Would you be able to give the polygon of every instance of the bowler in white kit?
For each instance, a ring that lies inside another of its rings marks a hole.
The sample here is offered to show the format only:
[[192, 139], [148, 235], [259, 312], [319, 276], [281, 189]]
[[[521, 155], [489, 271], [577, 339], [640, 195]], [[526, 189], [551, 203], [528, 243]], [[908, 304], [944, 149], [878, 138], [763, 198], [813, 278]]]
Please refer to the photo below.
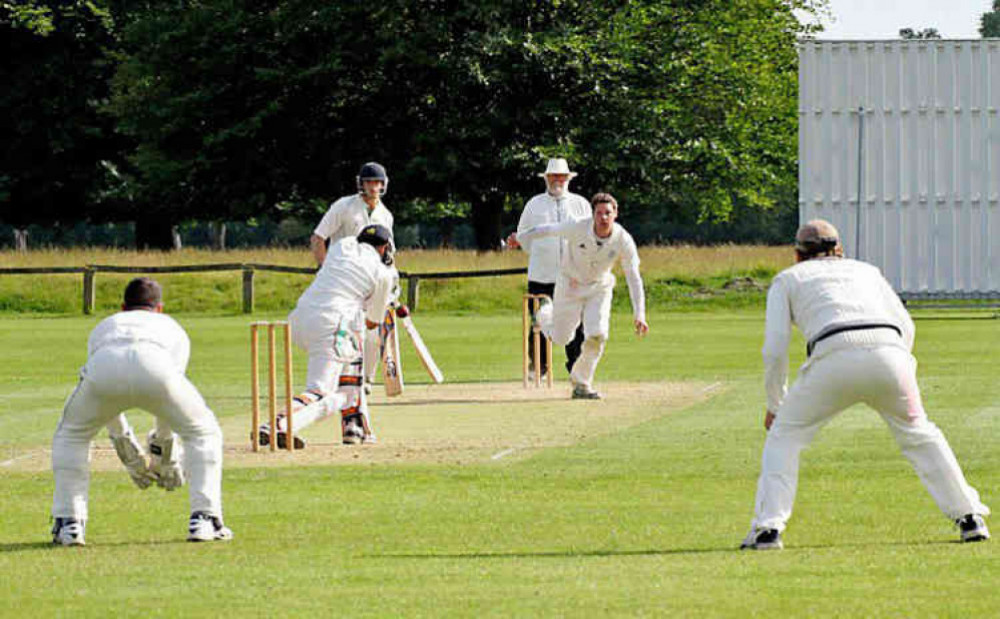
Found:
[[[79, 383], [67, 401], [52, 443], [52, 465], [55, 481], [52, 515], [54, 519], [53, 543], [67, 546], [84, 545], [88, 509], [90, 444], [98, 431], [126, 409], [139, 408], [156, 415], [159, 428], [169, 427], [178, 434], [184, 447], [183, 469], [188, 478], [191, 514], [188, 523], [188, 541], [224, 541], [232, 538], [232, 531], [224, 525], [221, 495], [222, 469], [222, 434], [214, 414], [185, 374], [190, 352], [190, 342], [182, 327], [163, 312], [160, 286], [149, 278], [137, 278], [126, 286], [122, 310], [99, 323], [89, 336], [87, 364], [81, 370]], [[172, 438], [161, 437], [159, 460], [148, 468], [154, 476], [160, 474], [159, 466], [171, 467]]]
[[572, 338], [582, 321], [585, 338], [580, 356], [573, 365], [570, 373], [574, 399], [599, 399], [603, 396], [593, 388], [593, 378], [608, 338], [612, 295], [616, 279], [610, 271], [616, 262], [620, 263], [628, 285], [633, 314], [635, 332], [642, 337], [650, 330], [646, 321], [643, 283], [639, 271], [639, 256], [632, 236], [617, 223], [618, 203], [609, 193], [598, 193], [591, 199], [594, 217], [555, 224], [542, 224], [509, 236], [507, 242], [512, 248], [539, 238], [554, 236], [565, 238], [566, 249], [562, 257], [553, 301], [539, 310], [538, 321], [542, 331], [558, 345], [565, 346]]
[[[796, 494], [800, 454], [823, 425], [847, 407], [862, 401], [878, 412], [940, 510], [958, 526], [963, 543], [988, 539], [989, 533], [983, 517], [990, 512], [967, 481], [944, 435], [926, 416], [916, 378], [916, 361], [911, 353], [915, 332], [914, 324], [895, 292], [875, 266], [844, 258], [838, 232], [828, 221], [814, 220], [802, 225], [796, 236], [796, 264], [775, 276], [767, 297], [765, 344], [763, 348], [767, 402], [764, 424], [768, 431], [756, 493], [754, 519], [741, 548], [763, 550], [783, 548], [782, 534], [791, 515]], [[808, 358], [791, 388], [786, 391], [789, 341], [794, 323], [807, 339]]]

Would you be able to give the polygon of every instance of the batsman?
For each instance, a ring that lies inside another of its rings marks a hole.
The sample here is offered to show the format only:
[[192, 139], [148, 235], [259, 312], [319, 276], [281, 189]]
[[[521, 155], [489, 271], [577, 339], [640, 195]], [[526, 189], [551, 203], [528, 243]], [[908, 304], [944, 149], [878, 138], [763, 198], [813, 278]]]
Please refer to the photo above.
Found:
[[[345, 444], [371, 443], [375, 440], [365, 392], [363, 388], [363, 333], [357, 317], [363, 314], [364, 328], [371, 330], [379, 328], [396, 281], [390, 231], [382, 225], [372, 224], [364, 227], [357, 236], [344, 238], [331, 246], [313, 282], [299, 299], [296, 308], [289, 314], [293, 342], [308, 354], [306, 391], [295, 398], [294, 429], [299, 431], [339, 410], [341, 414], [343, 440]], [[287, 444], [287, 424], [284, 415], [278, 415], [276, 438], [279, 448]], [[260, 429], [260, 444], [269, 445], [271, 430], [266, 423]], [[294, 436], [295, 448], [305, 448], [305, 442], [298, 436]]]

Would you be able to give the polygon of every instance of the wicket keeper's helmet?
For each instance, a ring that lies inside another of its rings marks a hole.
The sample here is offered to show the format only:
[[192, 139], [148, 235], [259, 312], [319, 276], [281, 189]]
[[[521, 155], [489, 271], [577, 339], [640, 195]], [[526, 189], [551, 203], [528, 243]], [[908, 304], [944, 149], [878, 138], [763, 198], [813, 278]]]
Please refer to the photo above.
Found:
[[389, 180], [385, 168], [380, 164], [376, 162], [368, 162], [363, 165], [357, 177], [357, 188], [359, 192], [363, 192], [363, 182], [367, 180], [378, 180], [382, 181], [382, 187], [380, 191], [380, 195], [385, 195]]

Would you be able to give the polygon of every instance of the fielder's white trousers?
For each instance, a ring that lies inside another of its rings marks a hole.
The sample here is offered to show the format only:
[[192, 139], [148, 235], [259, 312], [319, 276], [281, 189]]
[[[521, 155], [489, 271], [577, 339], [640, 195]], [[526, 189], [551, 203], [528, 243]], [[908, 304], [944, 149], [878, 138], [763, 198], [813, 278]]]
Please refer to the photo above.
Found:
[[81, 380], [67, 401], [52, 443], [52, 461], [55, 483], [52, 517], [87, 519], [88, 512], [90, 444], [95, 435], [121, 412], [131, 408], [143, 409], [161, 419], [180, 436], [184, 448], [183, 467], [188, 477], [191, 511], [202, 511], [221, 518], [222, 434], [216, 419], [195, 387], [175, 368], [168, 352], [157, 344], [134, 343], [102, 348], [91, 357], [81, 373]]
[[540, 309], [537, 318], [542, 331], [558, 346], [565, 346], [574, 339], [576, 331], [582, 322], [585, 339], [579, 357], [573, 366], [570, 375], [573, 382], [590, 389], [608, 337], [614, 279], [591, 284], [580, 284], [560, 276], [556, 285], [552, 306]]
[[881, 335], [898, 342], [864, 346], [851, 343], [849, 334], [834, 336], [818, 345], [813, 357], [803, 366], [778, 411], [765, 443], [756, 498], [754, 527], [783, 530], [791, 515], [797, 487], [800, 452], [809, 444], [819, 429], [845, 408], [860, 402], [869, 405], [879, 413], [888, 426], [901, 450], [942, 512], [953, 520], [968, 514], [989, 515], [989, 509], [981, 503], [977, 492], [967, 482], [947, 441], [939, 429], [926, 417], [916, 379], [916, 361], [902, 345], [895, 333], [884, 330]]

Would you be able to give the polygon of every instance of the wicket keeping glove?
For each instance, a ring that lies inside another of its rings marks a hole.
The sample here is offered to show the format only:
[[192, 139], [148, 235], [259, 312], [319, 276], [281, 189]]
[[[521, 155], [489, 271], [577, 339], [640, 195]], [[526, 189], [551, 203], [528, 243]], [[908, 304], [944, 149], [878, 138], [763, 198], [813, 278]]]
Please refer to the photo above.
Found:
[[130, 427], [124, 434], [117, 436], [110, 436], [112, 445], [135, 485], [141, 489], [146, 489], [156, 480], [156, 476], [149, 470], [146, 459], [146, 455]]
[[171, 491], [183, 485], [185, 481], [184, 473], [180, 463], [183, 455], [183, 450], [178, 437], [172, 431], [168, 437], [158, 437], [154, 428], [147, 436], [150, 459], [149, 469], [155, 475], [157, 484], [166, 490]]

